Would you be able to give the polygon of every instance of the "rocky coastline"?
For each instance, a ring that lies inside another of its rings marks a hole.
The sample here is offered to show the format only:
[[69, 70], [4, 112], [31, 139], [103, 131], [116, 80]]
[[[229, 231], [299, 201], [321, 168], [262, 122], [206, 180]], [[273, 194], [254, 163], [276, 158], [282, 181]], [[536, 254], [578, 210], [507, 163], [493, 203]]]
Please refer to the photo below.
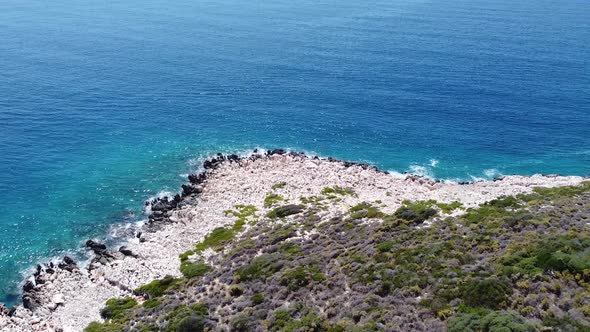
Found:
[[100, 309], [108, 299], [128, 297], [143, 298], [137, 289], [155, 279], [180, 275], [178, 256], [190, 250], [216, 228], [233, 224], [235, 218], [223, 212], [240, 205], [255, 206], [259, 211], [270, 212], [271, 208], [264, 204], [272, 187], [279, 183], [288, 183], [289, 187], [282, 192], [280, 199], [286, 202], [297, 202], [303, 197], [314, 197], [327, 188], [354, 188], [355, 196], [345, 196], [326, 212], [325, 218], [333, 217], [351, 207], [367, 201], [382, 202], [384, 213], [393, 213], [406, 201], [433, 200], [447, 204], [458, 202], [466, 209], [500, 197], [531, 193], [534, 187], [550, 187], [579, 185], [585, 178], [570, 176], [506, 176], [494, 180], [469, 183], [445, 183], [409, 174], [397, 178], [371, 165], [332, 159], [323, 159], [283, 150], [275, 150], [262, 153], [256, 151], [246, 157], [220, 154], [203, 162], [202, 172], [188, 176], [188, 181], [174, 197], [165, 197], [146, 202], [146, 210], [150, 212], [147, 221], [127, 242], [113, 249], [91, 238], [84, 245], [92, 255], [91, 261], [83, 265], [67, 256], [60, 261], [41, 264], [23, 286], [22, 303], [9, 310], [0, 305], [0, 331], [81, 331], [93, 321], [101, 321]]

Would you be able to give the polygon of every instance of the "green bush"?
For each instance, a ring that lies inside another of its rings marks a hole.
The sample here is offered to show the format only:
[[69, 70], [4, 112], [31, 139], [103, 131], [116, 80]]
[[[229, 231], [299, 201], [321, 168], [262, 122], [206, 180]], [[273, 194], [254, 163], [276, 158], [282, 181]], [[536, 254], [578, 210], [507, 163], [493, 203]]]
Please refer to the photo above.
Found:
[[310, 312], [298, 319], [294, 318], [290, 312], [286, 310], [278, 310], [274, 312], [269, 328], [270, 331], [295, 332], [295, 331], [318, 332], [331, 331], [329, 324], [314, 313]]
[[566, 186], [549, 188], [541, 187], [537, 187], [533, 189], [533, 194], [519, 195], [519, 198], [527, 202], [546, 199], [549, 200], [553, 200], [563, 198], [573, 197], [585, 193], [590, 192], [590, 181], [583, 181], [580, 185], [574, 186]]
[[176, 325], [175, 332], [195, 332], [204, 331], [204, 325], [203, 318], [198, 316], [194, 316], [192, 315], [182, 318]]
[[455, 201], [451, 203], [435, 203], [435, 205], [441, 209], [444, 213], [448, 214], [459, 208], [463, 208], [463, 204], [457, 201]]
[[238, 315], [233, 319], [232, 320], [230, 324], [231, 326], [231, 331], [240, 332], [245, 332], [254, 331], [255, 329], [256, 323], [255, 318], [252, 317], [244, 313]]
[[430, 206], [432, 205], [427, 205], [420, 202], [413, 203], [403, 202], [407, 205], [399, 208], [395, 211], [394, 216], [400, 219], [405, 220], [409, 222], [419, 224], [436, 215], [437, 215], [437, 211]]
[[211, 248], [218, 251], [223, 249], [224, 245], [232, 239], [235, 235], [235, 231], [232, 229], [228, 229], [223, 227], [219, 227], [214, 229], [210, 234], [208, 234], [202, 242], [196, 245], [196, 250], [201, 251], [206, 249]]
[[256, 214], [257, 208], [252, 205], [236, 205], [235, 208], [237, 210], [226, 210], [223, 212], [227, 215], [232, 215], [238, 218], [234, 223], [231, 229], [235, 232], [240, 232], [243, 230], [244, 226], [248, 220], [249, 217], [251, 217], [250, 222], [253, 224], [258, 217]]
[[482, 280], [474, 280], [467, 283], [464, 287], [462, 296], [465, 304], [474, 307], [483, 307], [493, 309], [498, 309], [504, 306], [509, 294], [511, 294], [511, 288], [507, 283], [494, 278], [490, 278]]
[[275, 190], [283, 188], [288, 184], [285, 182], [280, 182], [275, 184], [271, 187], [273, 191], [274, 190]]
[[190, 306], [185, 305], [175, 308], [167, 317], [169, 324], [165, 331], [166, 332], [200, 332], [205, 330], [204, 320], [208, 315], [208, 307], [202, 304], [195, 304]]
[[233, 297], [237, 297], [243, 294], [244, 291], [243, 288], [240, 287], [236, 285], [235, 285], [230, 288], [230, 295]]
[[488, 202], [484, 203], [484, 205], [505, 209], [506, 208], [518, 208], [522, 207], [518, 199], [513, 196], [506, 196], [508, 197], [504, 197], [492, 200]]
[[272, 193], [268, 193], [264, 200], [264, 206], [268, 208], [280, 202], [285, 200], [285, 198], [280, 195]]
[[325, 280], [325, 276], [317, 268], [311, 267], [304, 267], [300, 266], [295, 268], [285, 271], [282, 276], [281, 280], [281, 284], [287, 287], [289, 291], [294, 291], [309, 284], [313, 281], [321, 282], [321, 281]]
[[349, 216], [348, 220], [355, 220], [365, 218], [371, 219], [378, 218], [383, 218], [387, 216], [386, 214], [380, 211], [378, 207], [373, 206], [369, 203], [363, 202], [350, 208], [351, 215]]
[[289, 205], [282, 206], [274, 209], [269, 212], [265, 215], [269, 218], [283, 218], [290, 215], [297, 214], [303, 212], [303, 210], [304, 206], [291, 204]]
[[327, 187], [322, 189], [321, 194], [327, 196], [339, 195], [344, 196], [356, 196], [356, 194], [352, 188], [336, 186], [332, 187]]
[[148, 299], [150, 300], [146, 300], [142, 305], [144, 308], [149, 309], [158, 307], [162, 304], [161, 303], [158, 299]]
[[240, 281], [247, 281], [257, 279], [265, 279], [269, 276], [275, 273], [281, 269], [282, 265], [279, 261], [279, 256], [275, 254], [265, 254], [256, 257], [252, 259], [250, 263], [237, 269], [235, 273], [235, 277]]
[[147, 284], [136, 289], [136, 292], [143, 294], [147, 294], [151, 298], [162, 296], [166, 290], [175, 286], [176, 286], [179, 280], [174, 278], [171, 276], [166, 276], [162, 279], [157, 279]]
[[118, 324], [109, 322], [101, 323], [94, 321], [89, 324], [83, 331], [86, 332], [119, 332], [123, 330], [123, 325]]
[[538, 275], [545, 271], [568, 271], [572, 273], [582, 273], [586, 270], [590, 269], [590, 238], [581, 234], [572, 234], [570, 235], [548, 235], [541, 239], [534, 242], [514, 245], [505, 255], [501, 257], [500, 261], [503, 266], [502, 270], [505, 275], [512, 275], [518, 273], [529, 275]]
[[396, 243], [393, 241], [385, 241], [380, 243], [376, 246], [376, 247], [378, 251], [383, 252], [389, 252], [394, 247]]
[[201, 276], [210, 271], [211, 267], [206, 264], [202, 262], [191, 262], [187, 260], [181, 262], [180, 269], [181, 273], [183, 274], [185, 278], [189, 279]]
[[254, 305], [256, 305], [260, 304], [264, 302], [264, 295], [261, 293], [256, 293], [258, 294], [254, 294], [251, 299]]
[[107, 300], [106, 307], [100, 310], [100, 314], [102, 318], [116, 320], [122, 318], [128, 310], [136, 306], [138, 301], [130, 297], [126, 297], [124, 298], [115, 298]]
[[523, 318], [512, 313], [497, 311], [495, 312], [491, 312], [485, 315], [475, 314], [460, 314], [449, 319], [448, 326], [448, 331], [451, 332], [533, 332], [538, 330], [534, 325], [525, 322]]

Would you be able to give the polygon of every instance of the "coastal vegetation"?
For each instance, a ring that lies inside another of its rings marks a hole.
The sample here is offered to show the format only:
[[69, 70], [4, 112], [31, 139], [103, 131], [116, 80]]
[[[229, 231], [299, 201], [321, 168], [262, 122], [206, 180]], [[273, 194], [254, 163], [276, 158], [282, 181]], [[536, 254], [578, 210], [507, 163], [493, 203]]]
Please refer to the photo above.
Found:
[[[261, 328], [273, 331], [381, 331], [413, 326], [417, 329], [445, 329], [452, 331], [535, 331], [544, 327], [564, 331], [587, 331], [590, 327], [590, 236], [586, 230], [590, 215], [590, 182], [584, 182], [579, 186], [556, 188], [536, 188], [532, 194], [503, 197], [466, 209], [459, 202], [405, 201], [392, 213], [385, 213], [381, 202], [363, 202], [349, 207], [344, 213], [326, 216], [326, 207], [335, 196], [355, 195], [353, 190], [337, 187], [325, 188], [320, 196], [302, 197], [300, 205], [290, 204], [275, 206], [281, 200], [273, 200], [263, 217], [258, 217], [254, 206], [239, 206], [225, 213], [237, 217], [232, 227], [217, 228], [192, 250], [180, 256], [180, 269], [184, 278], [165, 277], [138, 288], [135, 292], [146, 300], [141, 305], [133, 298], [110, 299], [102, 312], [104, 323], [94, 322], [87, 327], [86, 332], [130, 330], [151, 331], [201, 331], [222, 329], [249, 331]], [[216, 254], [203, 260], [200, 253], [211, 248]]]

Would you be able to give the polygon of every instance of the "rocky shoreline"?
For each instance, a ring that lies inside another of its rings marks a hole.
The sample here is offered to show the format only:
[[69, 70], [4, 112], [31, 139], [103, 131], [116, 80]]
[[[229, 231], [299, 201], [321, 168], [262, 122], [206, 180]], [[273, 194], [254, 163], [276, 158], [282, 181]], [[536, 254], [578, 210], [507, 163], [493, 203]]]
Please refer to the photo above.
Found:
[[585, 178], [562, 176], [506, 176], [495, 180], [470, 183], [444, 183], [413, 175], [395, 177], [370, 165], [331, 159], [324, 159], [281, 150], [275, 150], [262, 153], [255, 152], [247, 157], [220, 154], [203, 162], [203, 172], [189, 176], [180, 193], [172, 197], [159, 198], [145, 204], [150, 212], [147, 223], [122, 246], [112, 249], [94, 240], [88, 240], [85, 245], [93, 257], [87, 265], [81, 266], [68, 256], [59, 261], [38, 265], [36, 270], [23, 286], [22, 304], [10, 310], [0, 306], [0, 331], [82, 331], [91, 321], [100, 321], [100, 309], [109, 298], [132, 296], [141, 300], [141, 295], [134, 290], [152, 280], [168, 276], [180, 276], [178, 255], [191, 249], [215, 228], [232, 224], [235, 218], [223, 212], [237, 205], [253, 205], [260, 211], [270, 210], [262, 203], [273, 185], [284, 182], [290, 184], [283, 194], [285, 201], [297, 201], [300, 197], [317, 195], [326, 187], [353, 188], [357, 195], [343, 198], [341, 204], [344, 209], [364, 201], [383, 201], [383, 212], [392, 213], [406, 200], [434, 200], [444, 203], [460, 202], [466, 209], [499, 197], [531, 192], [534, 187], [554, 187], [580, 184]]

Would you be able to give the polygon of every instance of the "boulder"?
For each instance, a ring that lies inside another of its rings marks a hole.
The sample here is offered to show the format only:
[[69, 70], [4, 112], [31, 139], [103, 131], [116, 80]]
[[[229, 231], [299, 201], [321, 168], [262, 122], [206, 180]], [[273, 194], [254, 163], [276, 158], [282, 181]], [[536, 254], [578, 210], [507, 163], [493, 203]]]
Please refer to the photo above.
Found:
[[65, 299], [63, 294], [59, 293], [60, 294], [55, 294], [52, 298], [52, 302], [58, 305], [60, 304], [64, 304], [65, 303]]
[[77, 266], [74, 260], [68, 256], [64, 256], [63, 260], [62, 262], [58, 264], [58, 267], [64, 270], [71, 272], [75, 269], [77, 269]]
[[135, 254], [129, 249], [125, 246], [121, 246], [119, 249], [119, 252], [126, 256], [137, 257], [137, 255]]
[[91, 239], [89, 240], [87, 240], [85, 244], [87, 248], [88, 248], [95, 252], [95, 253], [99, 253], [106, 250], [107, 249], [106, 245], [102, 244]]
[[23, 285], [23, 292], [28, 292], [33, 290], [35, 286], [33, 282], [29, 280]]
[[10, 311], [9, 310], [4, 304], [0, 303], [0, 316], [8, 316]]

